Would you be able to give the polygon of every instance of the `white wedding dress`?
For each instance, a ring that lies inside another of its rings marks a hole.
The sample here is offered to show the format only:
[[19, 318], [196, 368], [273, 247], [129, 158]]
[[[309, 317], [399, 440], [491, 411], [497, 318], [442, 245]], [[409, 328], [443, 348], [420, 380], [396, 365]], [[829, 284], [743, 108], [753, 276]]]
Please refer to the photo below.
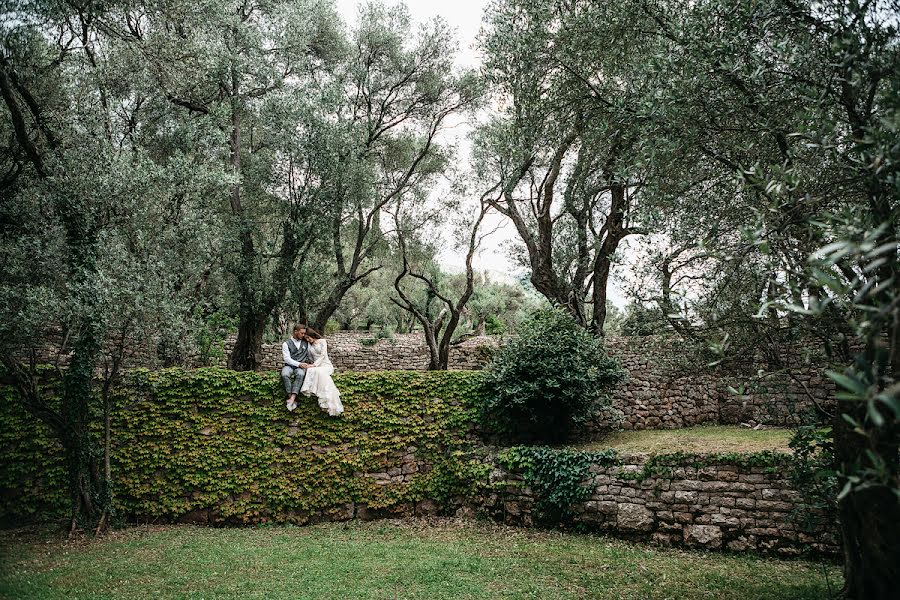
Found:
[[309, 354], [313, 366], [308, 368], [300, 391], [304, 395], [317, 397], [319, 406], [331, 416], [336, 416], [342, 413], [344, 409], [340, 399], [340, 394], [331, 376], [334, 371], [334, 367], [328, 356], [326, 339], [320, 339], [309, 346]]

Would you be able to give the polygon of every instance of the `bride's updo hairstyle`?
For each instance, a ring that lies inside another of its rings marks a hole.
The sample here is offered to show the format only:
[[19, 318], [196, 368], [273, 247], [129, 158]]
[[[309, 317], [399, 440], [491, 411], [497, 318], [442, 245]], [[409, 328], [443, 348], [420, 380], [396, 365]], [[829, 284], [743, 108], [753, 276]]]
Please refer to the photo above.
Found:
[[306, 332], [307, 337], [311, 338], [314, 342], [317, 341], [323, 337], [318, 331], [311, 327], [307, 327]]

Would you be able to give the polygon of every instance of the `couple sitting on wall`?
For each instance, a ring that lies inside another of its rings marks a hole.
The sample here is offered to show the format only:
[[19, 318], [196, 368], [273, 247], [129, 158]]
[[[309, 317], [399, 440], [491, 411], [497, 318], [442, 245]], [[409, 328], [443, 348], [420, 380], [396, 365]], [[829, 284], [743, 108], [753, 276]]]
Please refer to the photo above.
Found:
[[331, 416], [338, 416], [344, 411], [340, 398], [340, 394], [331, 376], [334, 370], [333, 366], [328, 356], [326, 340], [314, 329], [299, 324], [294, 326], [291, 338], [283, 343], [282, 348], [284, 364], [281, 375], [287, 395], [287, 409], [292, 412], [297, 406], [296, 399], [299, 392], [307, 396], [316, 396], [320, 407]]

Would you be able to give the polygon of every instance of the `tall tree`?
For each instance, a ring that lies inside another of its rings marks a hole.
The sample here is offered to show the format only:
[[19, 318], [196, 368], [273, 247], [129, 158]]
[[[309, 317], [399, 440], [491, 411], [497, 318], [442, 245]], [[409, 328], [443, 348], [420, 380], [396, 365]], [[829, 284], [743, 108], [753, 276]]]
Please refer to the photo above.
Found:
[[[483, 43], [486, 53], [485, 71], [503, 109], [500, 117], [481, 129], [478, 163], [499, 178], [502, 193], [492, 206], [512, 221], [522, 243], [521, 261], [529, 268], [533, 285], [545, 298], [569, 311], [581, 325], [602, 336], [606, 313], [607, 287], [617, 248], [627, 236], [646, 233], [651, 222], [647, 208], [652, 198], [643, 189], [648, 173], [638, 154], [642, 123], [634, 117], [634, 105], [644, 92], [638, 73], [648, 48], [622, 30], [624, 17], [590, 3], [505, 0], [492, 4]], [[603, 26], [604, 44], [597, 44], [598, 25], [611, 15], [618, 19]]]
[[[844, 555], [845, 595], [851, 598], [886, 598], [894, 596], [900, 579], [900, 392], [900, 319], [896, 284], [900, 262], [900, 209], [897, 183], [898, 147], [896, 143], [900, 52], [896, 2], [813, 3], [778, 0], [750, 4], [718, 0], [679, 6], [641, 0], [634, 8], [651, 19], [653, 35], [670, 42], [671, 51], [656, 57], [653, 105], [641, 109], [666, 137], [724, 174], [731, 174], [734, 189], [727, 197], [743, 214], [724, 252], [714, 244], [681, 252], [688, 258], [705, 254], [724, 266], [746, 257], [763, 266], [751, 303], [760, 321], [805, 328], [834, 343], [849, 335], [862, 348], [846, 371], [831, 374], [841, 387], [833, 427], [835, 458], [843, 486], [838, 498]], [[708, 195], [703, 207], [727, 229], [731, 223]]]
[[321, 77], [325, 77], [343, 51], [337, 18], [330, 3], [313, 0], [307, 2], [231, 1], [211, 0], [201, 3], [173, 3], [147, 7], [121, 36], [141, 51], [147, 76], [162, 97], [183, 111], [184, 121], [207, 120], [224, 132], [218, 152], [229, 168], [231, 188], [220, 213], [230, 245], [225, 264], [229, 272], [239, 324], [237, 339], [228, 364], [236, 370], [257, 368], [265, 325], [286, 294], [297, 259], [312, 245], [310, 207], [322, 199], [317, 194], [319, 175], [315, 162], [324, 131], [318, 104], [322, 97]]
[[[424, 242], [421, 237], [428, 234], [427, 223], [408, 213], [404, 213], [401, 206], [397, 206], [394, 216], [396, 236], [403, 264], [393, 283], [397, 297], [392, 299], [402, 309], [412, 314], [422, 327], [429, 353], [429, 370], [448, 370], [449, 364], [450, 348], [467, 306], [474, 293], [477, 273], [474, 266], [474, 260], [484, 238], [488, 233], [483, 232], [482, 225], [490, 206], [488, 198], [496, 192], [495, 188], [482, 194], [471, 218], [457, 225], [463, 239], [459, 240], [461, 248], [465, 253], [464, 284], [456, 295], [441, 283], [441, 279], [445, 279], [439, 269], [429, 272], [417, 258], [415, 246], [425, 246], [431, 251], [425, 253], [426, 258], [434, 254], [436, 244]], [[408, 287], [414, 281], [423, 287], [426, 300], [424, 306], [414, 301]], [[425, 264], [434, 266], [433, 262], [426, 260]]]
[[319, 215], [323, 242], [329, 249], [335, 270], [321, 283], [322, 294], [317, 297], [307, 296], [301, 310], [316, 328], [323, 329], [351, 287], [382, 267], [386, 242], [382, 222], [386, 208], [400, 202], [420, 200], [448, 165], [451, 149], [440, 141], [453, 116], [472, 107], [480, 96], [478, 82], [471, 72], [461, 72], [453, 65], [457, 47], [451, 28], [439, 18], [415, 28], [403, 3], [389, 8], [377, 2], [364, 5], [351, 33], [349, 56], [334, 75], [332, 103], [326, 106], [332, 126], [330, 165], [324, 179], [325, 211]]
[[[27, 410], [41, 420], [59, 440], [67, 461], [73, 525], [104, 523], [111, 505], [110, 469], [91, 435], [91, 426], [97, 413], [92, 384], [100, 360], [112, 350], [106, 344], [113, 331], [122, 344], [159, 332], [137, 327], [152, 311], [159, 315], [173, 306], [169, 296], [181, 285], [189, 284], [190, 259], [159, 251], [156, 243], [165, 238], [166, 249], [176, 252], [180, 238], [183, 249], [185, 232], [159, 216], [217, 189], [211, 178], [188, 168], [176, 153], [158, 154], [135, 141], [143, 135], [144, 111], [153, 111], [138, 87], [131, 84], [127, 55], [107, 31], [121, 17], [109, 7], [88, 3], [81, 7], [37, 3], [20, 8], [18, 21], [3, 29], [3, 52], [0, 61], [0, 86], [5, 116], [1, 125], [14, 141], [2, 149], [2, 161], [10, 167], [2, 187], [2, 286], [3, 307], [1, 359]], [[52, 392], [36, 383], [36, 356], [29, 348], [48, 346], [48, 336], [58, 336], [57, 360], [70, 353], [67, 370], [59, 373], [58, 405]], [[114, 378], [120, 361], [114, 359], [107, 374]]]

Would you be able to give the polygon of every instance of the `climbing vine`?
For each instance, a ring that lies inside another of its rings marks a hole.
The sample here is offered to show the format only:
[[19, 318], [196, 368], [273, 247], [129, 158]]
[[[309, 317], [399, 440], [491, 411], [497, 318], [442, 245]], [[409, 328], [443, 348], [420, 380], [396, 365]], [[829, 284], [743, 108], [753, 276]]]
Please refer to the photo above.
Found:
[[499, 457], [500, 465], [510, 470], [521, 472], [526, 485], [530, 487], [535, 495], [534, 516], [541, 523], [545, 525], [565, 524], [571, 520], [573, 506], [588, 499], [594, 491], [593, 482], [588, 479], [591, 465], [610, 465], [617, 464], [617, 453], [612, 449], [592, 452], [566, 449], [556, 449], [544, 446], [516, 446], [503, 451]]
[[831, 430], [814, 426], [806, 425], [799, 427], [794, 431], [790, 443], [794, 458], [789, 467], [787, 474], [792, 484], [801, 494], [804, 502], [793, 511], [792, 518], [806, 532], [816, 531], [823, 523], [832, 522], [837, 518], [837, 498], [839, 493], [838, 474], [834, 461], [833, 439]]
[[[224, 522], [301, 521], [312, 513], [337, 510], [351, 502], [378, 509], [438, 496], [444, 499], [474, 493], [485, 469], [467, 456], [472, 444], [473, 398], [481, 392], [479, 372], [408, 372], [348, 373], [335, 376], [347, 412], [339, 418], [330, 418], [308, 399], [293, 414], [285, 411], [278, 375], [207, 368], [194, 370], [131, 371], [114, 391], [112, 468], [116, 486], [116, 510], [125, 517], [178, 518], [194, 511], [208, 511], [212, 520]], [[58, 515], [65, 511], [65, 470], [60, 453], [42, 427], [20, 410], [4, 386], [0, 420], [0, 518]], [[401, 464], [442, 456], [436, 468], [403, 474], [402, 481], [395, 480]]]

